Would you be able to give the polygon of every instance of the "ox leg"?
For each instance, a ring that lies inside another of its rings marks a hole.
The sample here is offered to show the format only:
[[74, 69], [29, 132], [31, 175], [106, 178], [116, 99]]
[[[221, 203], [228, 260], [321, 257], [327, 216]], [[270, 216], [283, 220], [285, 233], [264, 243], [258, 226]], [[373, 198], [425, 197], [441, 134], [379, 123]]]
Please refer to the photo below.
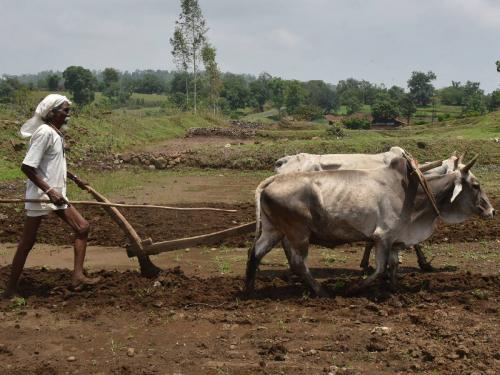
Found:
[[427, 260], [424, 253], [423, 254], [422, 246], [420, 245], [415, 245], [414, 247], [420, 269], [425, 272], [433, 272], [435, 271], [434, 267], [432, 267], [431, 263], [432, 259], [431, 261], [427, 261]]
[[365, 273], [367, 273], [371, 271], [372, 269], [369, 265], [369, 261], [371, 250], [373, 247], [374, 246], [373, 243], [368, 243], [365, 247], [364, 254], [363, 252], [363, 257], [360, 264], [360, 268], [362, 268]]
[[308, 252], [309, 242], [304, 242], [299, 245], [291, 244], [290, 265], [293, 271], [297, 274], [301, 276], [302, 280], [316, 295], [320, 297], [325, 297], [329, 295], [326, 292], [321, 286], [314, 278], [311, 273], [306, 263]]
[[246, 271], [246, 277], [244, 293], [249, 294], [254, 290], [256, 272], [262, 258], [282, 239], [283, 235], [272, 228], [265, 228], [264, 223], [261, 234], [258, 239], [249, 250]]
[[374, 243], [376, 254], [376, 268], [374, 272], [364, 280], [363, 280], [355, 285], [351, 286], [348, 290], [349, 293], [356, 293], [370, 285], [377, 279], [383, 277], [386, 271], [387, 267], [390, 247], [384, 241], [378, 241]]

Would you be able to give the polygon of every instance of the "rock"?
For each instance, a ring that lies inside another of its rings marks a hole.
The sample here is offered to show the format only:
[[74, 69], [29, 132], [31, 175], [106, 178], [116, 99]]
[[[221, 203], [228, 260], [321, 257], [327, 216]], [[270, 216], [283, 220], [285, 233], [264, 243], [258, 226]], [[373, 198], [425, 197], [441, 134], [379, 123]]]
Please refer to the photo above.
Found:
[[68, 359], [67, 360], [68, 362], [72, 362], [76, 361], [76, 357], [74, 356], [70, 356], [66, 358]]
[[236, 345], [232, 344], [231, 346], [230, 344], [230, 350], [235, 350], [236, 349]]
[[135, 349], [131, 347], [127, 349], [127, 356], [129, 357], [133, 357], [135, 354]]
[[155, 307], [160, 308], [164, 305], [163, 304], [161, 301], [155, 301], [152, 305]]
[[148, 164], [148, 169], [151, 170], [155, 170], [156, 169], [155, 165], [151, 165], [153, 164], [149, 165]]
[[376, 326], [378, 327], [374, 327], [371, 331], [372, 334], [386, 335], [391, 332], [392, 329], [388, 327], [384, 326]]

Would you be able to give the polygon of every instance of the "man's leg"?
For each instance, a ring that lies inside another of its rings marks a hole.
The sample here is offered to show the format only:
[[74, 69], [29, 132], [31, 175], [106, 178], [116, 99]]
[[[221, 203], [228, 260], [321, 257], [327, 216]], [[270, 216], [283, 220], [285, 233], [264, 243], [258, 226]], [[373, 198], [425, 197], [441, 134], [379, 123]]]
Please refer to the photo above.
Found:
[[35, 242], [38, 229], [41, 222], [44, 216], [31, 217], [27, 216], [26, 218], [22, 236], [19, 243], [12, 262], [11, 273], [4, 296], [5, 297], [9, 297], [17, 293], [17, 284], [24, 267], [27, 257]]
[[57, 215], [67, 223], [73, 230], [75, 234], [74, 253], [74, 265], [73, 282], [77, 284], [93, 284], [99, 281], [101, 278], [89, 278], [84, 275], [83, 269], [83, 265], [85, 257], [89, 230], [89, 224], [81, 215], [74, 206], [69, 206], [67, 209], [55, 211]]

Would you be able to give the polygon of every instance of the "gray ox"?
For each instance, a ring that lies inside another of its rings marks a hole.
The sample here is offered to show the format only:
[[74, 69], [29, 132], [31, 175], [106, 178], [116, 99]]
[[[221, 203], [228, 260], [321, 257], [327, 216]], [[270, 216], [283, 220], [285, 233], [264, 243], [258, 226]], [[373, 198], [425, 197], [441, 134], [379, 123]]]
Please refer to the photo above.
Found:
[[[373, 243], [376, 251], [376, 271], [352, 290], [365, 287], [384, 274], [388, 267], [393, 283], [398, 269], [397, 246], [413, 246], [429, 237], [433, 232], [438, 217], [414, 176], [409, 173], [405, 158], [394, 158], [388, 166], [374, 170], [347, 170], [297, 173], [272, 176], [261, 183], [256, 192], [260, 199], [257, 209], [257, 224], [256, 239], [248, 255], [245, 290], [248, 294], [253, 291], [256, 271], [262, 257], [281, 241], [290, 255], [290, 266], [317, 295], [325, 295], [324, 291], [312, 276], [306, 264], [309, 244], [317, 244], [330, 247], [345, 243], [368, 241]], [[461, 222], [475, 214], [485, 218], [492, 218], [495, 211], [470, 170], [477, 157], [468, 164], [461, 166], [451, 173], [428, 178], [428, 183], [435, 196], [443, 221], [447, 223]], [[259, 223], [263, 226], [260, 232]]]
[[[390, 163], [393, 158], [402, 156], [405, 151], [399, 147], [393, 147], [387, 152], [376, 154], [315, 154], [301, 153], [294, 155], [285, 156], [277, 160], [275, 164], [275, 172], [279, 174], [288, 173], [314, 171], [355, 169], [372, 169], [379, 168]], [[441, 162], [432, 162], [422, 167], [423, 171], [427, 177], [435, 175], [445, 174], [453, 170], [453, 163], [456, 158], [456, 152], [450, 158]], [[433, 271], [433, 266], [427, 261], [420, 245], [414, 246], [420, 268], [425, 271]], [[367, 272], [369, 268], [369, 258], [372, 244], [367, 244], [360, 266]]]

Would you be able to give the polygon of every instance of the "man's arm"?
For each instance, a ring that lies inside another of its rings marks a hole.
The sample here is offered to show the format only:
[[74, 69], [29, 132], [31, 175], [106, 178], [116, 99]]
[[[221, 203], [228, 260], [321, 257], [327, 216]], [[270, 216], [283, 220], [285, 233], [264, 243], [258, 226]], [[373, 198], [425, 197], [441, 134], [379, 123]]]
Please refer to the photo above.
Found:
[[52, 203], [59, 206], [69, 202], [57, 191], [47, 184], [37, 173], [36, 168], [29, 166], [25, 164], [22, 164], [21, 169], [24, 174], [38, 187], [48, 196]]

